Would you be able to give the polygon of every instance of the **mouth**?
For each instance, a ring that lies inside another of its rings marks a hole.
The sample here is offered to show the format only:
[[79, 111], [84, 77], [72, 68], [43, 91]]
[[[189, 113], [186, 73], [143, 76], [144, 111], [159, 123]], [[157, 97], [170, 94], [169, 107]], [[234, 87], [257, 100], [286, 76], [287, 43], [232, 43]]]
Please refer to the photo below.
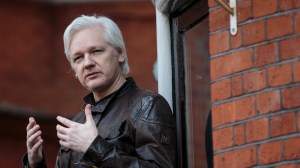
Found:
[[93, 78], [97, 76], [98, 72], [91, 72], [87, 74], [86, 77], [87, 78]]

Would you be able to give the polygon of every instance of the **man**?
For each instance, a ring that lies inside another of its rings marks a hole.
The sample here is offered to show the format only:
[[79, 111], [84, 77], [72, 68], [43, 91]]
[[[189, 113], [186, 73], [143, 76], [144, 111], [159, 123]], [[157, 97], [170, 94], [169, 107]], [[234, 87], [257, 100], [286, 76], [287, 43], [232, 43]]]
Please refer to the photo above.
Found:
[[[102, 16], [80, 16], [73, 21], [66, 29], [64, 35], [64, 41], [65, 53], [76, 76], [82, 85], [92, 93], [84, 97], [85, 107], [72, 121], [60, 116], [56, 117], [59, 123], [56, 128], [61, 147], [59, 150], [56, 163], [56, 167], [136, 167], [165, 167], [163, 168], [175, 167], [175, 157], [176, 145], [175, 125], [169, 105], [163, 97], [153, 92], [139, 89], [132, 78], [126, 78], [129, 69], [125, 46], [121, 33], [117, 25], [111, 20]], [[38, 167], [46, 167], [45, 161], [42, 149], [43, 141], [40, 128], [36, 121], [31, 117], [27, 126], [27, 153], [23, 160], [23, 164], [31, 168]]]

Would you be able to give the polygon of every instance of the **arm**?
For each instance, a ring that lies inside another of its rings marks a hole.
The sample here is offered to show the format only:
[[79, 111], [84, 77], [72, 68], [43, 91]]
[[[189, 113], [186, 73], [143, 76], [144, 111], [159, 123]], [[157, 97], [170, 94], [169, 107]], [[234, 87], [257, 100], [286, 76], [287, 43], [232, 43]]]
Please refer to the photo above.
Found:
[[125, 121], [120, 128], [123, 133], [119, 136], [117, 141], [121, 143], [126, 143], [126, 139], [122, 139], [123, 134], [127, 134], [132, 135], [135, 151], [130, 153], [120, 150], [119, 145], [106, 140], [99, 136], [97, 136], [83, 156], [81, 163], [86, 167], [96, 166], [99, 167], [105, 166], [114, 167], [175, 167], [175, 158], [176, 144], [175, 125], [171, 111], [166, 101], [161, 97], [154, 97], [148, 96], [143, 98], [142, 104], [138, 109], [139, 112], [131, 118], [131, 121]]

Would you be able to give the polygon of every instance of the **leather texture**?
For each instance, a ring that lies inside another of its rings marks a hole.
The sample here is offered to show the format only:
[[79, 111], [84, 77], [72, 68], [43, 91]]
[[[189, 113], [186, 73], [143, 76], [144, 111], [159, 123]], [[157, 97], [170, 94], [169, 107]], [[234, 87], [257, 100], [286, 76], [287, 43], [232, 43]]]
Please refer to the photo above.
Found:
[[[92, 104], [92, 113], [98, 129], [98, 135], [85, 153], [79, 153], [63, 147], [60, 148], [57, 158], [56, 167], [71, 168], [91, 167], [128, 168], [149, 168], [157, 167], [170, 168], [175, 167], [176, 145], [176, 135], [174, 118], [167, 102], [162, 96], [153, 92], [139, 89], [132, 78], [127, 78], [127, 80], [121, 88], [117, 91], [98, 102], [94, 102], [91, 94], [87, 95], [84, 99], [86, 103]], [[82, 110], [76, 117], [72, 120], [80, 123], [85, 123], [85, 116]]]

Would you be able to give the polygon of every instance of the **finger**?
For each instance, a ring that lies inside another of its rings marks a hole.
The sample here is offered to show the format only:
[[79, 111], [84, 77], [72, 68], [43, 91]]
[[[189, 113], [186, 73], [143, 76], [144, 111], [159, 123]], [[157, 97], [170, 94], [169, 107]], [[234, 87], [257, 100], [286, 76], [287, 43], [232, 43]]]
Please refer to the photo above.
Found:
[[57, 132], [57, 136], [60, 140], [67, 141], [68, 141], [68, 136], [59, 132]]
[[91, 110], [91, 106], [92, 105], [88, 104], [85, 106], [85, 110], [86, 122], [89, 123], [95, 122], [94, 121]]
[[35, 126], [27, 131], [27, 139], [35, 133], [40, 130], [40, 126], [39, 125], [35, 125]]
[[34, 144], [39, 142], [42, 138], [41, 139], [41, 135], [39, 136], [35, 139], [35, 141], [33, 145], [34, 147]]
[[27, 131], [31, 129], [36, 123], [34, 118], [32, 117], [29, 118], [29, 123], [26, 128]]
[[41, 138], [40, 140], [35, 143], [31, 149], [33, 152], [37, 152], [40, 147], [42, 147], [43, 141]]
[[66, 128], [58, 124], [56, 127], [57, 132], [61, 133], [62, 134], [67, 134], [68, 132], [68, 128]]
[[70, 148], [70, 146], [68, 142], [61, 140], [59, 142], [60, 145], [66, 147], [66, 148]]
[[38, 131], [36, 132], [29, 137], [28, 136], [27, 142], [32, 143], [34, 143], [38, 138], [39, 140], [39, 135], [40, 137], [42, 132], [40, 131]]
[[29, 117], [29, 122], [35, 122], [35, 121], [34, 117]]
[[32, 148], [39, 138], [37, 138], [41, 136], [41, 131], [39, 131], [37, 132], [31, 136], [27, 139], [27, 146], [30, 150]]
[[77, 123], [70, 120], [66, 118], [59, 116], [57, 118], [58, 121], [69, 128], [69, 127], [73, 127], [73, 126], [77, 125]]
[[37, 141], [43, 138], [40, 137], [42, 136], [38, 136], [37, 139]]

